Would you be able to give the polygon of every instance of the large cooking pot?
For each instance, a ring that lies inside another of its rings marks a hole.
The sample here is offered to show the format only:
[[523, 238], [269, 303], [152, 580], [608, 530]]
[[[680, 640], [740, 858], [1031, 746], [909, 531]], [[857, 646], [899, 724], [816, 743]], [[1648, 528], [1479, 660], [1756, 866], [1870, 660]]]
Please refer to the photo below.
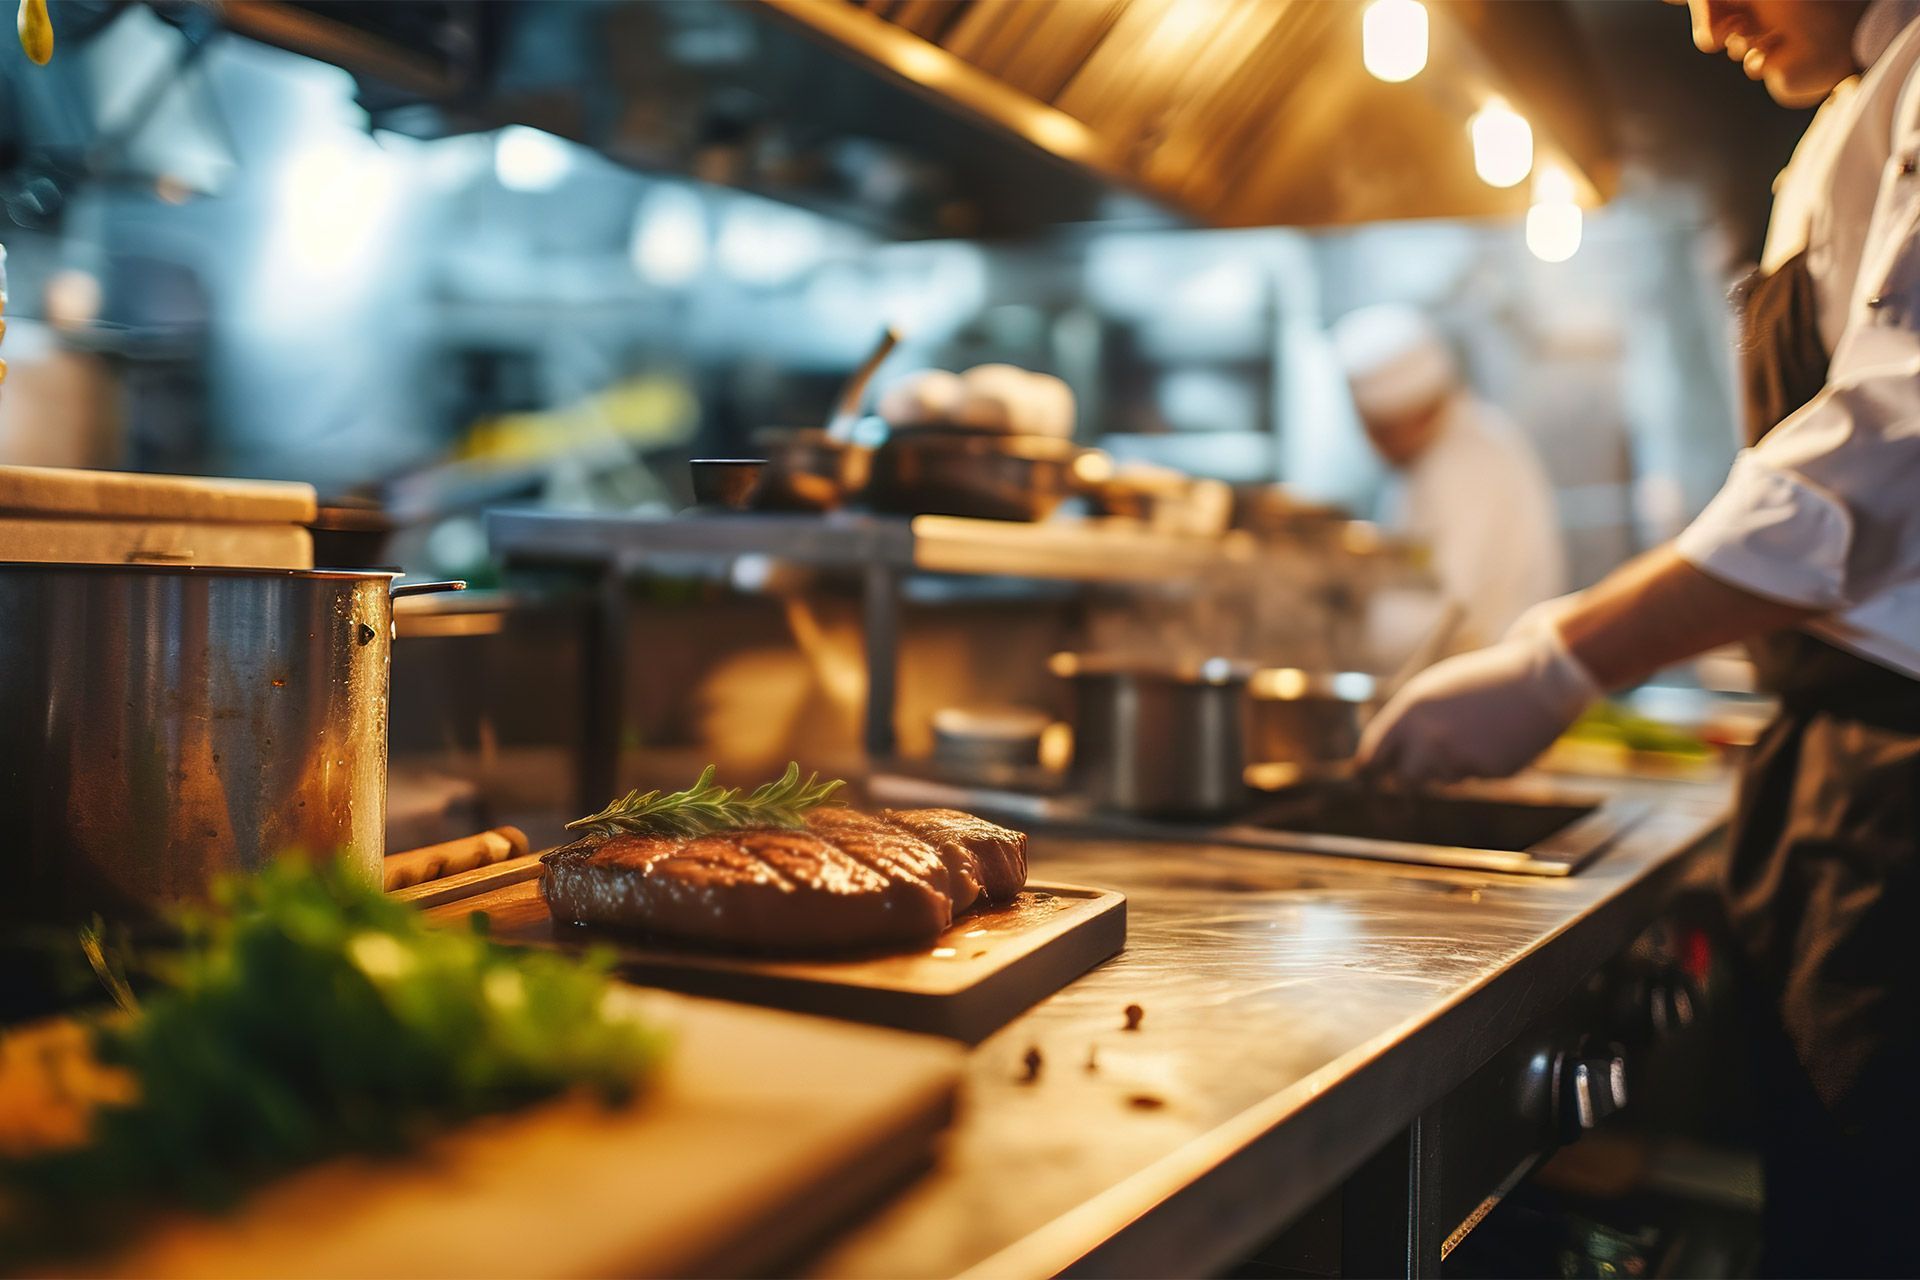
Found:
[[0, 875], [0, 918], [65, 921], [92, 913], [137, 918], [166, 903], [199, 896], [218, 873], [254, 869], [286, 851], [344, 855], [369, 883], [381, 883], [393, 596], [459, 588], [461, 583], [393, 584], [396, 573], [54, 564], [0, 564]]
[[1248, 796], [1244, 782], [1248, 666], [1218, 659], [1190, 665], [1163, 665], [1059, 653], [1049, 663], [1054, 672], [1073, 686], [1074, 740], [1072, 775], [1076, 787], [1101, 807], [1144, 816], [1196, 818], [1223, 815], [1244, 807]]

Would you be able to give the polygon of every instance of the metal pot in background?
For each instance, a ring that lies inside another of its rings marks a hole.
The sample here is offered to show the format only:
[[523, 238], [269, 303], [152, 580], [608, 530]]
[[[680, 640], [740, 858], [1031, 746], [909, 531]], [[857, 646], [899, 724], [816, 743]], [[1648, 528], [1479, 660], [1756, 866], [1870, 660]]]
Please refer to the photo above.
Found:
[[1018, 521], [1046, 520], [1077, 488], [1075, 464], [1085, 451], [1069, 440], [1046, 437], [1005, 435], [990, 431], [925, 427], [895, 431], [874, 453], [864, 502], [876, 511], [915, 515], [934, 514]]
[[1076, 786], [1101, 807], [1139, 815], [1165, 817], [1208, 817], [1230, 813], [1245, 806], [1244, 753], [1250, 667], [1217, 658], [1191, 666], [1157, 666], [1061, 653], [1051, 661], [1052, 671], [1072, 684], [1074, 712], [1073, 778]]
[[285, 851], [345, 855], [371, 884], [381, 882], [393, 596], [461, 588], [459, 582], [393, 585], [394, 573], [44, 564], [0, 564], [0, 826], [5, 832], [0, 918], [66, 921], [92, 914], [138, 918], [169, 902], [198, 897], [218, 873], [256, 869]]
[[1376, 706], [1377, 679], [1363, 672], [1316, 672], [1293, 668], [1264, 668], [1254, 673], [1248, 682], [1247, 759], [1254, 765], [1283, 764], [1312, 765], [1345, 762], [1357, 752], [1363, 728]]
[[871, 466], [872, 449], [820, 430], [761, 432], [755, 439], [756, 448], [767, 458], [767, 468], [753, 499], [754, 509], [799, 512], [817, 512], [837, 509], [866, 486]]

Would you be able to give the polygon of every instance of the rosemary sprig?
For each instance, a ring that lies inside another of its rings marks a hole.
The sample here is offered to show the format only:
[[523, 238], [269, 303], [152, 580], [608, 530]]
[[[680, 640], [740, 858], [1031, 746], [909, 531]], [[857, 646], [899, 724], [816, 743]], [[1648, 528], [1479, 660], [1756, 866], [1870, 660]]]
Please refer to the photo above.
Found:
[[810, 809], [841, 803], [833, 798], [845, 784], [839, 780], [820, 781], [815, 773], [802, 780], [797, 762], [790, 762], [783, 776], [742, 796], [742, 789], [714, 784], [715, 767], [709, 764], [692, 787], [673, 793], [633, 791], [598, 813], [567, 823], [567, 827], [599, 835], [658, 834], [693, 837], [723, 830], [750, 827], [801, 828]]

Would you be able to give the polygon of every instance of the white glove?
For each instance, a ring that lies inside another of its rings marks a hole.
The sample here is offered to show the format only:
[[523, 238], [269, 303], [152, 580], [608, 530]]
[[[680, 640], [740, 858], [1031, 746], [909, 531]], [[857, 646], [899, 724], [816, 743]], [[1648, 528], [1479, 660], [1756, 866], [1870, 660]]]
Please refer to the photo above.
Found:
[[1571, 654], [1556, 629], [1549, 626], [1539, 633], [1509, 637], [1494, 646], [1449, 658], [1414, 677], [1368, 725], [1356, 760], [1361, 768], [1417, 783], [1448, 781], [1471, 776], [1507, 776], [1528, 764], [1558, 737], [1601, 692], [1592, 677]]

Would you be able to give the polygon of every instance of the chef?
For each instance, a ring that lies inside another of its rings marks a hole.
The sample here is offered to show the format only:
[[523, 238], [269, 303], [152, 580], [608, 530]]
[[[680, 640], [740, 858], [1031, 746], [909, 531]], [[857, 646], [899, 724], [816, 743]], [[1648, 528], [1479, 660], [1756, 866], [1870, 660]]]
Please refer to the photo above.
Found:
[[1400, 474], [1384, 508], [1386, 524], [1430, 546], [1434, 571], [1444, 595], [1461, 605], [1465, 615], [1454, 647], [1471, 647], [1498, 639], [1525, 610], [1565, 590], [1564, 552], [1549, 481], [1537, 456], [1517, 426], [1462, 385], [1453, 356], [1430, 319], [1412, 307], [1382, 304], [1350, 313], [1334, 324], [1332, 341], [1364, 429], [1377, 453]]
[[1411, 682], [1370, 728], [1361, 755], [1370, 768], [1419, 780], [1507, 774], [1527, 764], [1597, 696], [1725, 641], [1748, 640], [1764, 682], [1782, 704], [1747, 763], [1732, 828], [1726, 900], [1752, 1005], [1765, 1107], [1768, 1271], [1777, 1274], [1920, 1274], [1920, 920], [1920, 74], [1920, 3], [1900, 0], [1690, 0], [1694, 39], [1703, 52], [1723, 50], [1785, 106], [1825, 100], [1779, 182], [1763, 262], [1742, 299], [1745, 413], [1750, 438], [1717, 498], [1676, 541], [1644, 555], [1562, 607], [1535, 612], [1498, 645], [1439, 664]]

